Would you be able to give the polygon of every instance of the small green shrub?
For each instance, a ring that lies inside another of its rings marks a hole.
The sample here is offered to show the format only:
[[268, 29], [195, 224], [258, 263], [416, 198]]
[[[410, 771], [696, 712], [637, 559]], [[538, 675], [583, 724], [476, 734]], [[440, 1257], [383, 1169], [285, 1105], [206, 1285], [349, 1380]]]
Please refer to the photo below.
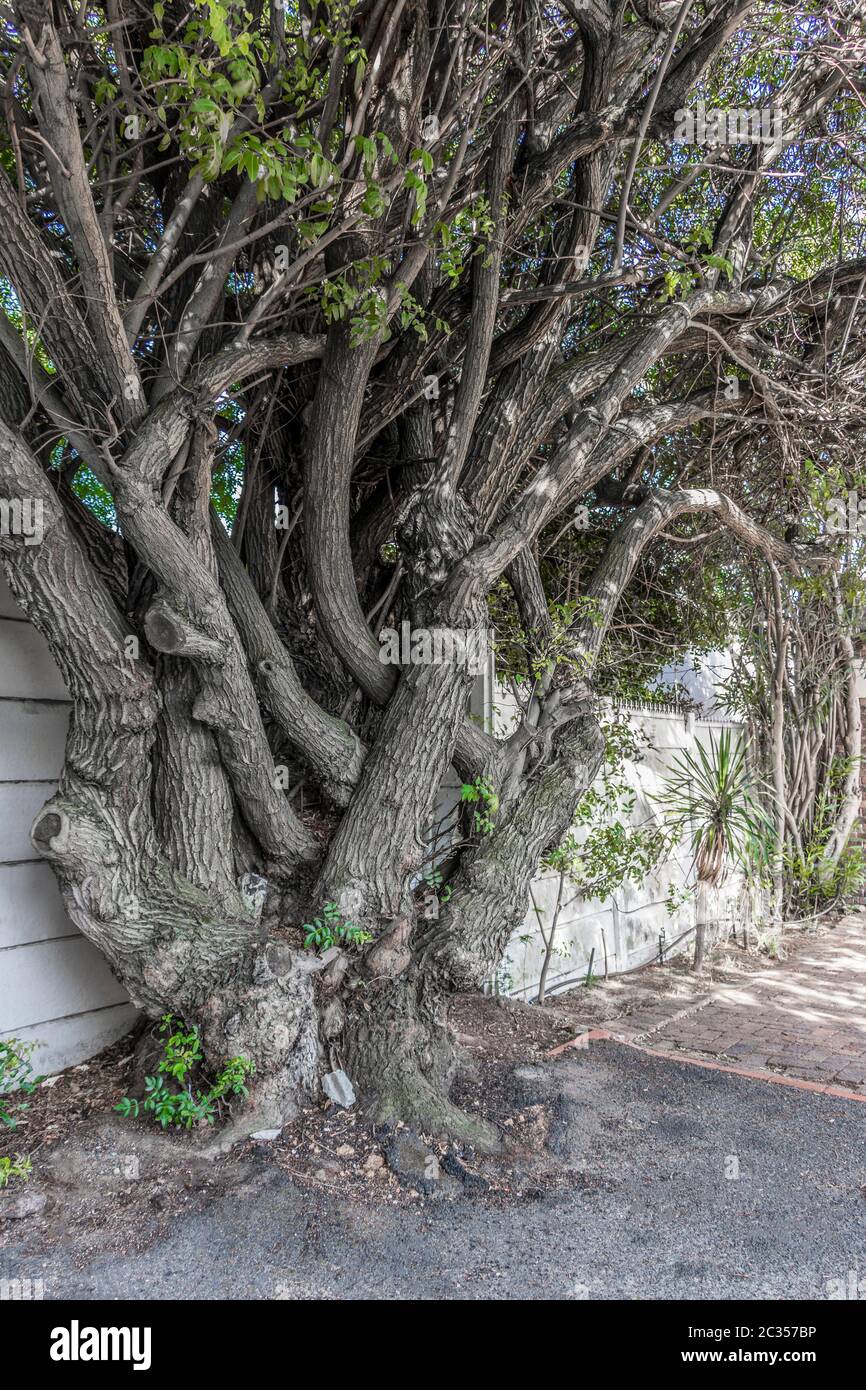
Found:
[[[0, 1041], [0, 1124], [11, 1130], [18, 1128], [20, 1113], [29, 1109], [29, 1100], [21, 1098], [31, 1096], [46, 1078], [42, 1075], [34, 1076], [30, 1058], [35, 1048], [35, 1043], [9, 1038]], [[14, 1158], [0, 1155], [0, 1188], [5, 1188], [13, 1178], [28, 1179], [32, 1168], [30, 1157], [18, 1152]]]
[[453, 888], [451, 884], [444, 884], [442, 872], [438, 869], [432, 867], [425, 870], [423, 877], [423, 881], [431, 891], [437, 895], [440, 904], [445, 905], [453, 895]]
[[[157, 1067], [157, 1075], [145, 1077], [145, 1098], [142, 1105], [137, 1098], [125, 1097], [113, 1108], [126, 1118], [137, 1118], [141, 1110], [152, 1114], [164, 1130], [171, 1126], [188, 1129], [202, 1121], [212, 1125], [224, 1108], [230, 1108], [229, 1097], [248, 1097], [247, 1079], [256, 1071], [253, 1063], [241, 1057], [228, 1058], [212, 1084], [204, 1090], [194, 1089], [189, 1075], [204, 1059], [197, 1027], [188, 1028], [172, 1015], [166, 1013], [161, 1020], [159, 1031], [164, 1035], [163, 1056]], [[171, 1089], [167, 1081], [170, 1076], [181, 1089]]]
[[35, 1076], [29, 1060], [35, 1048], [35, 1043], [10, 1038], [0, 1041], [0, 1123], [14, 1130], [18, 1122], [15, 1116], [29, 1107], [29, 1101], [14, 1098], [8, 1093], [13, 1092], [18, 1096], [31, 1096], [45, 1080], [45, 1075]]
[[825, 857], [826, 846], [831, 826], [821, 823], [805, 843], [802, 853], [791, 847], [786, 849], [783, 862], [787, 881], [790, 886], [792, 905], [799, 911], [817, 911], [825, 904], [844, 903], [856, 900], [866, 881], [866, 859], [860, 845], [848, 845], [835, 865], [829, 866]]
[[17, 1177], [25, 1181], [29, 1179], [32, 1166], [30, 1158], [19, 1153], [15, 1155], [14, 1160], [7, 1156], [0, 1157], [0, 1189], [5, 1188], [11, 1179]]
[[342, 921], [337, 903], [329, 902], [324, 905], [322, 918], [316, 917], [312, 923], [304, 923], [302, 929], [305, 933], [304, 946], [326, 951], [335, 945], [344, 944], [358, 947], [372, 940], [372, 934], [356, 926], [349, 921]]
[[473, 813], [475, 830], [479, 834], [490, 834], [496, 825], [493, 819], [499, 808], [499, 799], [494, 789], [486, 779], [478, 777], [471, 783], [462, 784], [460, 790], [461, 802], [473, 804], [475, 808]]

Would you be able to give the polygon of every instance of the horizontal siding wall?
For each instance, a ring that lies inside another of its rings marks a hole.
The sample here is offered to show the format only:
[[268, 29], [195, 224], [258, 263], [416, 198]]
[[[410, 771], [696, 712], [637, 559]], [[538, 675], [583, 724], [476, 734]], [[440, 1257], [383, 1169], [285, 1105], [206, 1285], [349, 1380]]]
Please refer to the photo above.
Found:
[[69, 710], [68, 696], [44, 639], [21, 615], [4, 580], [0, 576], [0, 1034], [36, 1042], [35, 1062], [39, 1070], [50, 1073], [80, 1062], [124, 1034], [138, 1015], [104, 958], [67, 918], [52, 870], [34, 852], [29, 836], [30, 824], [55, 787], [62, 764]]

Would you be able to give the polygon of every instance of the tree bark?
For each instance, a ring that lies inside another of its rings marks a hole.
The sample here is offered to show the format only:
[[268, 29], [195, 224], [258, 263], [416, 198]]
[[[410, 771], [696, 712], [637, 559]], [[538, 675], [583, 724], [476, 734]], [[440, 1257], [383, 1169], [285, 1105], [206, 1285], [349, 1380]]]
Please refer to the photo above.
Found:
[[770, 736], [774, 813], [774, 838], [772, 856], [773, 896], [773, 916], [780, 921], [784, 910], [784, 855], [787, 797], [785, 767], [785, 706], [784, 697], [789, 635], [782, 603], [781, 582], [777, 567], [770, 563], [775, 654], [772, 689], [772, 717]]

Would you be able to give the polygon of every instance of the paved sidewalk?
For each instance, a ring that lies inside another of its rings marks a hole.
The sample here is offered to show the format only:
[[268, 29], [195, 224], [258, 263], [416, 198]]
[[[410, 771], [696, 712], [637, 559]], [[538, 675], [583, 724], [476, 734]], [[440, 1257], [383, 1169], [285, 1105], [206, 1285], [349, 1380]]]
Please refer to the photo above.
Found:
[[668, 1001], [605, 1026], [612, 1037], [700, 1057], [712, 1057], [754, 1070], [843, 1088], [866, 1095], [866, 921], [853, 917], [845, 919], [836, 929], [801, 944], [795, 956], [783, 964], [750, 976], [742, 985], [717, 986], [707, 996], [683, 1006], [682, 1001]]

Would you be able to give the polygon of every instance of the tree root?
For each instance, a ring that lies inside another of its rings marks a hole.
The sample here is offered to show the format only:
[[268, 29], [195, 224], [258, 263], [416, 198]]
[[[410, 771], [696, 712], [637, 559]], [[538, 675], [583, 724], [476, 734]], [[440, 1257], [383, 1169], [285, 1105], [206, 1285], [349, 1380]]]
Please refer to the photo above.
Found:
[[424, 1133], [470, 1145], [480, 1152], [491, 1155], [501, 1152], [503, 1146], [498, 1131], [494, 1125], [461, 1109], [440, 1092], [418, 1072], [394, 1078], [387, 1078], [372, 1092], [364, 1090], [363, 1115], [375, 1125], [393, 1124], [400, 1121]]

